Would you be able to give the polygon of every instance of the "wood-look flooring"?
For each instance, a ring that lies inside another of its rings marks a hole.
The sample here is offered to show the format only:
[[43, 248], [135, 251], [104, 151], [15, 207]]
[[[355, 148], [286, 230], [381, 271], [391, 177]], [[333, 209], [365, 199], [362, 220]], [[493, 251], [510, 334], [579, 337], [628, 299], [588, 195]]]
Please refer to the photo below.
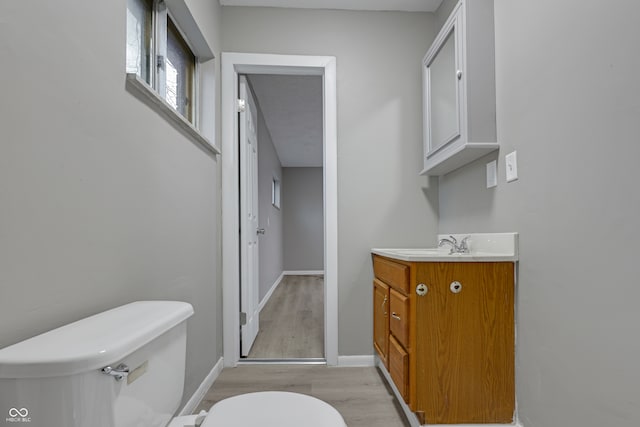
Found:
[[324, 281], [322, 276], [316, 275], [310, 276], [285, 276], [269, 300], [260, 313], [260, 330], [248, 356], [249, 359], [282, 359], [305, 358], [324, 358]]
[[316, 397], [330, 404], [340, 412], [348, 427], [408, 427], [409, 425], [397, 401], [375, 367], [327, 367], [323, 365], [283, 365], [263, 364], [261, 365], [241, 365], [235, 368], [224, 369], [212, 387], [206, 394], [194, 413], [204, 410], [209, 410], [214, 403], [226, 398], [245, 393], [260, 391], [286, 391], [300, 393]]

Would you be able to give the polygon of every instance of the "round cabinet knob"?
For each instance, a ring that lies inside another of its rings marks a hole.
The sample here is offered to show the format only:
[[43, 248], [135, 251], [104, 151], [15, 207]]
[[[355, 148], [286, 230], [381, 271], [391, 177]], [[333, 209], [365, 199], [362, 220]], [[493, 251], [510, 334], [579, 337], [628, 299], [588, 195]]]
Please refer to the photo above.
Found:
[[461, 282], [455, 281], [450, 284], [450, 288], [451, 292], [455, 294], [460, 293], [462, 289], [462, 284], [460, 283]]
[[426, 285], [421, 283], [422, 284], [418, 284], [416, 288], [416, 294], [420, 296], [423, 296], [427, 294], [428, 290], [427, 286]]
[[461, 81], [462, 75], [462, 71], [460, 70], [458, 70], [456, 74], [456, 75], [459, 81], [460, 79]]

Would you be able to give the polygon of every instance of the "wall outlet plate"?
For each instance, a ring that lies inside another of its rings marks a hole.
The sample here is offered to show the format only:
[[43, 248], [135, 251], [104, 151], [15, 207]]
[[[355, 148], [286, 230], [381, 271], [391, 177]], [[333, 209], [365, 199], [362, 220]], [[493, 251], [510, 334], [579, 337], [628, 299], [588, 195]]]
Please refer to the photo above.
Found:
[[506, 182], [510, 182], [514, 181], [518, 179], [516, 150], [505, 156]]

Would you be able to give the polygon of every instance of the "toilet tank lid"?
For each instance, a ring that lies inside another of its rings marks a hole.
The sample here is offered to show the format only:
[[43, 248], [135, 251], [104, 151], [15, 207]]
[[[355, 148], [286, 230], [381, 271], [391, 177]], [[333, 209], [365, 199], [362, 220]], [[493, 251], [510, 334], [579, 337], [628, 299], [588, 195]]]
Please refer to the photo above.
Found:
[[0, 350], [0, 379], [15, 378], [32, 378], [66, 376], [101, 368], [120, 361], [125, 357], [190, 317], [194, 312], [191, 304], [177, 301], [137, 301], [77, 321], [7, 347]]

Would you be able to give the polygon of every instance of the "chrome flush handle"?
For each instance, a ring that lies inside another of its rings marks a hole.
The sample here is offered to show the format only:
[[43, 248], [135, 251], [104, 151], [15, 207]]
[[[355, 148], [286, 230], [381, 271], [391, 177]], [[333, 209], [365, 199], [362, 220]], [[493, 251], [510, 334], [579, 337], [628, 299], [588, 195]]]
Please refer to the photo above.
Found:
[[122, 363], [114, 368], [110, 367], [112, 366], [107, 366], [101, 369], [102, 374], [113, 376], [116, 381], [120, 381], [127, 377], [130, 370], [126, 364]]

